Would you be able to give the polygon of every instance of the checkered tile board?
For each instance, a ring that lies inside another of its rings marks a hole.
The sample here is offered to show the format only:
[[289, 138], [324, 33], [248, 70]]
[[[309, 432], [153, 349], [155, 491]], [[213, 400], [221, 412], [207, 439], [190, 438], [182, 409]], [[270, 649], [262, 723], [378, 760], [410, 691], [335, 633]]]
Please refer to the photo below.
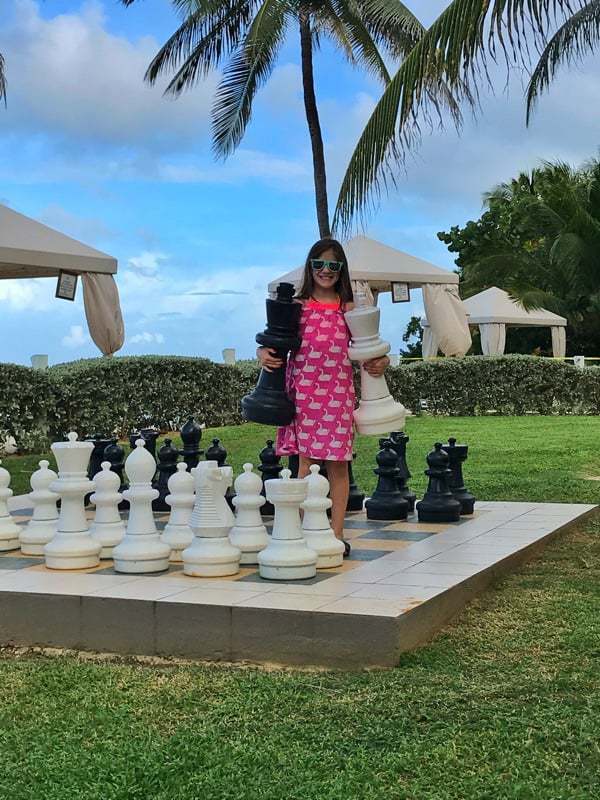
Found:
[[[315, 578], [293, 582], [311, 584], [319, 582], [340, 574], [355, 570], [366, 563], [396, 551], [460, 524], [427, 524], [417, 522], [416, 516], [411, 516], [408, 521], [400, 522], [375, 521], [367, 520], [365, 512], [349, 514], [345, 521], [344, 538], [351, 542], [352, 552], [340, 568], [320, 570]], [[45, 570], [43, 557], [24, 556], [16, 550], [0, 554], [0, 575], [2, 570]], [[240, 572], [229, 578], [219, 578], [219, 582], [225, 580], [252, 582], [263, 582], [258, 573], [257, 566], [241, 567]], [[82, 570], [73, 570], [69, 573], [93, 573], [111, 575], [116, 574], [111, 560], [103, 560], [99, 567]], [[32, 509], [24, 509], [13, 513], [13, 518], [19, 525], [25, 525], [31, 516]], [[162, 531], [168, 520], [168, 513], [156, 513], [155, 517], [157, 528]], [[158, 579], [162, 575], [182, 572], [182, 564], [171, 564], [167, 573], [153, 573]], [[265, 523], [270, 533], [272, 525], [272, 519], [266, 518]], [[91, 508], [87, 515], [92, 521], [94, 512]]]

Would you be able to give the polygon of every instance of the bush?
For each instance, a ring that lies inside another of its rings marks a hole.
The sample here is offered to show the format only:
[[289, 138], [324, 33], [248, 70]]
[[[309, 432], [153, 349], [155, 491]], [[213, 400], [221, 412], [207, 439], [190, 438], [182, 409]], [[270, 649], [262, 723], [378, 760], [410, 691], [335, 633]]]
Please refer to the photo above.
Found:
[[0, 427], [2, 442], [9, 435], [14, 436], [20, 450], [42, 450], [48, 438], [48, 425], [54, 414], [56, 403], [54, 388], [47, 372], [13, 364], [0, 364], [0, 384], [2, 388], [0, 395]]
[[428, 413], [463, 416], [483, 415], [490, 411], [505, 415], [522, 415], [526, 413], [594, 415], [600, 413], [600, 371], [593, 368], [581, 369], [560, 361], [530, 356], [509, 356], [495, 357], [470, 356], [462, 358], [451, 358], [403, 364], [388, 371], [388, 383], [393, 394], [416, 414], [420, 413], [422, 400], [426, 401]]

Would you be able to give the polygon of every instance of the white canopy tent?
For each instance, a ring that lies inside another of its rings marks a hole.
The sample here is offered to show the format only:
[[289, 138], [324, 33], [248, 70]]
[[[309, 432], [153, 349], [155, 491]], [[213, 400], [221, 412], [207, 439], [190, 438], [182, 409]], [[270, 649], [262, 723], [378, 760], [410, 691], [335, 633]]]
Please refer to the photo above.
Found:
[[[483, 355], [502, 355], [505, 349], [506, 327], [551, 327], [553, 357], [564, 358], [566, 350], [566, 328], [567, 322], [565, 318], [544, 309], [532, 310], [528, 311], [516, 301], [511, 298], [507, 292], [497, 287], [491, 287], [463, 301], [464, 307], [468, 315], [469, 325], [479, 325]], [[423, 333], [423, 357], [431, 357], [437, 354], [438, 344], [427, 319], [422, 319]]]
[[[393, 282], [406, 283], [409, 288], [422, 288], [425, 310], [435, 332], [437, 344], [446, 355], [462, 355], [469, 349], [471, 342], [466, 315], [458, 293], [458, 276], [416, 257], [364, 236], [357, 236], [343, 244], [348, 260], [350, 275], [353, 285], [368, 288], [375, 301], [379, 293], [391, 291]], [[274, 296], [278, 283], [291, 282], [298, 289], [302, 279], [303, 267], [298, 267], [270, 282], [268, 288], [270, 294]]]
[[122, 347], [124, 339], [124, 329], [117, 287], [113, 276], [117, 271], [116, 259], [0, 204], [0, 279], [57, 277], [61, 270], [82, 276], [85, 312], [91, 337], [104, 355], [111, 355]]

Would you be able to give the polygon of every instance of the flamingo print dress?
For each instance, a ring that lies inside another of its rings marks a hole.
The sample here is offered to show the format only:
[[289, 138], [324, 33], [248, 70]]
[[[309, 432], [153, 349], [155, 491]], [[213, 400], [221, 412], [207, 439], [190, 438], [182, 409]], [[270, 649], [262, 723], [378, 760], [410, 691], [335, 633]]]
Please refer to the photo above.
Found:
[[296, 406], [296, 416], [292, 423], [278, 429], [276, 447], [278, 455], [299, 454], [315, 460], [352, 461], [353, 425], [353, 413], [355, 402], [352, 366], [348, 356], [349, 333], [344, 317], [343, 307], [337, 303], [325, 303], [311, 299], [304, 303], [300, 324], [301, 348], [289, 357], [286, 375], [286, 391]]

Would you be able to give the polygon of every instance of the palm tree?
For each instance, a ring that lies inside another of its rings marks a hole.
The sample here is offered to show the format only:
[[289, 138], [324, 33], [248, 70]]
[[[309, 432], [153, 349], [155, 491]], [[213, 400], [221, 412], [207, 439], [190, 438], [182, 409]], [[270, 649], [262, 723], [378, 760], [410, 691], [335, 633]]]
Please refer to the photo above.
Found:
[[[300, 38], [301, 64], [305, 113], [311, 141], [317, 218], [321, 237], [330, 236], [330, 227], [323, 142], [315, 93], [312, 56], [324, 36], [329, 36], [352, 64], [360, 64], [386, 84], [390, 80], [383, 56], [399, 59], [410, 52], [425, 30], [419, 21], [399, 0], [172, 0], [183, 19], [182, 24], [161, 48], [149, 66], [145, 78], [153, 84], [161, 73], [174, 72], [165, 92], [175, 95], [192, 86], [210, 71], [224, 65], [222, 76], [216, 92], [212, 113], [213, 148], [216, 155], [225, 158], [234, 152], [242, 139], [251, 116], [253, 100], [257, 91], [266, 81], [274, 68], [278, 53], [289, 32], [295, 28]], [[120, 0], [127, 6], [136, 0]]]
[[6, 104], [6, 89], [5, 66], [5, 62], [3, 57], [0, 52], [0, 100], [4, 100]]
[[[541, 94], [546, 91], [560, 66], [573, 63], [596, 49], [600, 41], [600, 0], [581, 0], [577, 11], [565, 0], [452, 0], [419, 41], [387, 86], [364, 130], [349, 163], [339, 195], [333, 226], [347, 230], [389, 179], [419, 130], [420, 119], [429, 115], [431, 108], [431, 87], [442, 81], [457, 102], [464, 101], [473, 108], [477, 108], [478, 90], [482, 83], [491, 83], [486, 64], [501, 54], [508, 65], [518, 64], [529, 67], [532, 49], [541, 53], [527, 87], [526, 118], [527, 124]], [[560, 20], [558, 30], [550, 33]]]

